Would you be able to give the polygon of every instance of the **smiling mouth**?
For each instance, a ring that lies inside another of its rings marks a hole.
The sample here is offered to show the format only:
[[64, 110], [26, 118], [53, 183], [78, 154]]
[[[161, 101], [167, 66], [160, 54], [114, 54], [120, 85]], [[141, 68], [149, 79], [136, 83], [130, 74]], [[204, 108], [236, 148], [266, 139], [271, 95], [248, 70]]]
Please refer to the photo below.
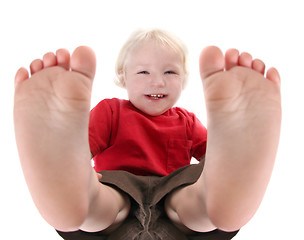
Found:
[[161, 99], [166, 97], [168, 95], [160, 94], [148, 94], [150, 95], [145, 95], [148, 97], [154, 100], [156, 100]]

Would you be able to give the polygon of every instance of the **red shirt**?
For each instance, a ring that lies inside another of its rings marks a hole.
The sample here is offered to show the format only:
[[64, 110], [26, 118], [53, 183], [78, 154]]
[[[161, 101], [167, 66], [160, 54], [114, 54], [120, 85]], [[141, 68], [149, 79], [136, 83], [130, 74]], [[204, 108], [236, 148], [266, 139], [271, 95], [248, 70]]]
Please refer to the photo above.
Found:
[[199, 160], [204, 155], [206, 150], [207, 132], [206, 128], [201, 124], [194, 114], [178, 107], [172, 108], [162, 115], [154, 117], [145, 114], [134, 107], [130, 101], [117, 99], [102, 100], [96, 107], [92, 109], [90, 114], [89, 135], [89, 140], [91, 152], [94, 156], [95, 170], [98, 172], [102, 170], [124, 170], [137, 175], [153, 175], [164, 176], [169, 174], [179, 168], [189, 164], [192, 156]]

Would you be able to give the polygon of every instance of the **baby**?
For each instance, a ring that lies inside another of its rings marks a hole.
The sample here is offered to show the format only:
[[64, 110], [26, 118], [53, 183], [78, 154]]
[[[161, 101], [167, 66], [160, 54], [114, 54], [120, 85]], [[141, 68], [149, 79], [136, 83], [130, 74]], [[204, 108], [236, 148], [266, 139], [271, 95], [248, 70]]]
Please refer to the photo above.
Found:
[[187, 52], [186, 48], [180, 40], [166, 32], [158, 30], [151, 31], [137, 31], [133, 33], [120, 52], [117, 62], [116, 71], [119, 85], [127, 89], [129, 101], [116, 99], [102, 101], [91, 111], [89, 129], [91, 154], [95, 157], [95, 170], [98, 172], [102, 170], [124, 170], [139, 175], [151, 175], [164, 176], [183, 166], [190, 164], [191, 155], [199, 160], [204, 156], [206, 148], [206, 130], [193, 114], [179, 108], [172, 108], [178, 99], [184, 86], [187, 76], [186, 56]]
[[[279, 138], [281, 113], [280, 96], [280, 78], [276, 69], [270, 68], [264, 78], [265, 64], [259, 59], [252, 60], [250, 53], [240, 53], [235, 49], [228, 50], [225, 55], [216, 47], [206, 47], [200, 55], [200, 71], [203, 82], [208, 118], [208, 143], [206, 136], [206, 130], [193, 114], [181, 108], [172, 108], [181, 94], [187, 75], [185, 47], [177, 38], [161, 30], [135, 32], [123, 48], [117, 62], [117, 73], [120, 84], [128, 91], [129, 100], [109, 99], [101, 101], [90, 113], [90, 98], [96, 63], [93, 51], [87, 47], [78, 47], [71, 56], [67, 50], [61, 49], [55, 53], [46, 53], [42, 60], [34, 60], [31, 65], [31, 78], [25, 68], [18, 69], [15, 80], [15, 99], [14, 114], [17, 145], [24, 174], [33, 199], [42, 216], [65, 239], [182, 239], [231, 239], [253, 216], [261, 202], [270, 178], [275, 159]], [[95, 170], [102, 175], [97, 177], [89, 162], [94, 155]], [[200, 160], [200, 164], [190, 165], [191, 156]]]

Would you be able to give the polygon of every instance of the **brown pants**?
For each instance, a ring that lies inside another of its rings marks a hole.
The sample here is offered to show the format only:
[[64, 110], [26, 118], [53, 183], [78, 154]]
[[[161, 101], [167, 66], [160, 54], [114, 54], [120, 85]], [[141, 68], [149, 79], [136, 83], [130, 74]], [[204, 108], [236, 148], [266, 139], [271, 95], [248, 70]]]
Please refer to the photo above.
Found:
[[134, 175], [125, 171], [104, 171], [100, 172], [103, 176], [101, 182], [124, 192], [130, 196], [131, 202], [131, 209], [128, 217], [117, 230], [108, 235], [102, 232], [90, 233], [79, 230], [75, 232], [63, 232], [57, 231], [60, 236], [66, 240], [227, 240], [231, 239], [236, 235], [238, 231], [229, 233], [218, 230], [206, 233], [202, 233], [198, 232], [190, 235], [186, 235], [176, 228], [164, 212], [164, 197], [177, 188], [193, 184], [197, 181], [203, 169], [204, 164], [202, 160], [201, 164], [190, 165], [179, 169], [167, 176], [162, 177], [152, 176], [140, 176]]

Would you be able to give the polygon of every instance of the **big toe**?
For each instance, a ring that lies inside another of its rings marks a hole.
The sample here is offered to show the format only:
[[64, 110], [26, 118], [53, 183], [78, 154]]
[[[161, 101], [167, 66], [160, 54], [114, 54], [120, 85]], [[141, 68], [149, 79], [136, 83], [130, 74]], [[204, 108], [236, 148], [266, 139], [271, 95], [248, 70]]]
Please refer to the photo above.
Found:
[[27, 70], [26, 69], [22, 67], [23, 68], [20, 68], [17, 72], [15, 76], [15, 86], [21, 82], [22, 82], [27, 79], [29, 78], [29, 74]]
[[96, 57], [94, 51], [90, 48], [86, 46], [81, 46], [77, 48], [76, 48], [73, 53], [71, 57], [71, 67], [72, 71], [78, 72], [86, 76], [92, 80], [94, 79], [96, 68]]
[[209, 46], [204, 49], [201, 53], [200, 58], [200, 73], [201, 77], [203, 80], [207, 78], [213, 74], [224, 70], [225, 64], [225, 59], [223, 54], [221, 50], [217, 47], [213, 46]]

